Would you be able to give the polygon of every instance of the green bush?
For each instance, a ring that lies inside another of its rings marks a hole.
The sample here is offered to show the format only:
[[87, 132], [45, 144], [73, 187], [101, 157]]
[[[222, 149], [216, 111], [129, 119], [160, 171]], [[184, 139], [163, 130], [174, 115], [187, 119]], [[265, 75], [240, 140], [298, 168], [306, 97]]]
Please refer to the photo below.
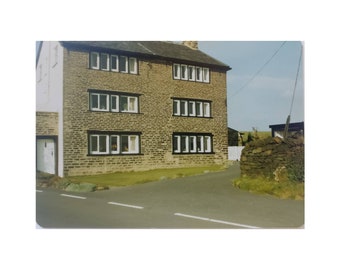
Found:
[[288, 158], [288, 162], [287, 166], [288, 176], [289, 180], [294, 181], [300, 182], [304, 182], [305, 178], [304, 171], [305, 171], [304, 164], [304, 148], [301, 148], [293, 154]]

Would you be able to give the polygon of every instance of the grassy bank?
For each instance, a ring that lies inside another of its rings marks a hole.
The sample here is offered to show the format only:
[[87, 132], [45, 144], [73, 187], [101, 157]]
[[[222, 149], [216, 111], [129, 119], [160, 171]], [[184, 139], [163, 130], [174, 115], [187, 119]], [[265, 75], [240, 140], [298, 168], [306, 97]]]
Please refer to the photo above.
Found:
[[122, 186], [126, 186], [145, 183], [165, 179], [173, 179], [181, 177], [202, 174], [208, 172], [220, 171], [225, 169], [225, 167], [219, 166], [207, 166], [205, 167], [184, 168], [170, 169], [158, 169], [146, 171], [134, 172], [119, 172], [107, 174], [84, 176], [80, 176], [68, 177], [66, 178], [74, 183], [86, 182], [95, 184], [99, 186], [117, 187]]
[[304, 182], [285, 181], [279, 182], [272, 180], [257, 178], [256, 179], [243, 177], [234, 180], [233, 185], [241, 189], [256, 193], [268, 194], [276, 196], [283, 199], [287, 199], [304, 200]]

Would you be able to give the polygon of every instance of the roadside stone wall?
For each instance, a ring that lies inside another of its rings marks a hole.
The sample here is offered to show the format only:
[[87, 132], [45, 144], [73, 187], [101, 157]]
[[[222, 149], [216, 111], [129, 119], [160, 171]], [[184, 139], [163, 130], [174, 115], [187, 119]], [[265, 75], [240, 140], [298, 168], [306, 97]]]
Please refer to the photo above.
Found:
[[241, 171], [241, 176], [254, 177], [263, 177], [278, 181], [288, 180], [288, 170], [292, 167], [292, 163], [296, 156], [299, 155], [303, 157], [304, 153], [304, 140], [302, 136], [297, 136], [288, 138], [284, 141], [278, 137], [271, 137], [251, 142], [246, 145], [242, 152], [240, 165]]

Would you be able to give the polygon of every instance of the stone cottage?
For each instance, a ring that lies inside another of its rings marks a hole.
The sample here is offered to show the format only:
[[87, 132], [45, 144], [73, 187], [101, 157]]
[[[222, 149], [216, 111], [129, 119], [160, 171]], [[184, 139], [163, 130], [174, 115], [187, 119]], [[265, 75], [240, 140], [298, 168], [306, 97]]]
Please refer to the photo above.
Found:
[[41, 42], [38, 50], [36, 68], [36, 150], [37, 170], [62, 176], [100, 174], [120, 171], [197, 166], [217, 164], [223, 165], [227, 163], [228, 140], [227, 133], [226, 83], [229, 66], [200, 51], [196, 42], [120, 41], [64, 41], [60, 42]]

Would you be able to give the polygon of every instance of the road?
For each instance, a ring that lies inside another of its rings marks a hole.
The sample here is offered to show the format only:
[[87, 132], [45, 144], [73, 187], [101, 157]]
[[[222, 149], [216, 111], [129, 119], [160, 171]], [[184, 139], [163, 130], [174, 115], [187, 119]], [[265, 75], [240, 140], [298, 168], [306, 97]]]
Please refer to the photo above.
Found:
[[232, 187], [232, 180], [239, 176], [239, 168], [236, 164], [225, 171], [170, 180], [163, 180], [134, 186], [114, 188], [106, 191], [100, 191], [88, 193], [71, 193], [60, 190], [56, 190], [49, 188], [36, 190], [36, 218], [38, 225], [44, 228], [191, 228], [209, 229], [218, 228], [298, 228], [304, 225], [304, 201], [284, 200], [267, 195], [254, 194]]

